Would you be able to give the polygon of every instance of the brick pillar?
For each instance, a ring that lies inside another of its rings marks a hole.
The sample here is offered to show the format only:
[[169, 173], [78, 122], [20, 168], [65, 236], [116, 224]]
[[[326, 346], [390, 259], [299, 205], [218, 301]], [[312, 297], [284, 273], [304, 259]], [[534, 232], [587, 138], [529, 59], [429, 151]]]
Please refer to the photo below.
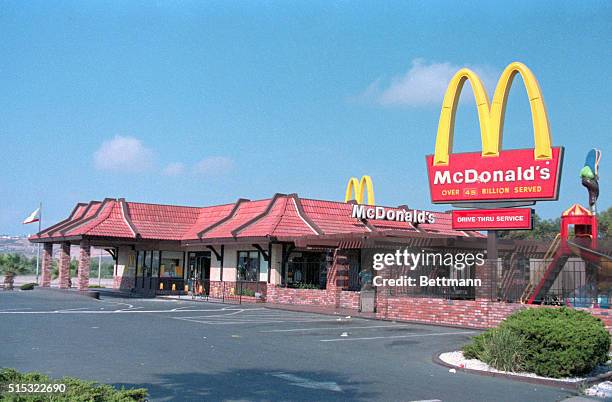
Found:
[[486, 260], [484, 264], [480, 265], [475, 265], [475, 279], [481, 279], [481, 286], [475, 288], [475, 298], [478, 299], [488, 300], [488, 301], [496, 299], [496, 287], [495, 283], [497, 264], [497, 260]]
[[59, 287], [63, 289], [69, 288], [70, 274], [70, 243], [65, 242], [60, 244], [60, 251], [58, 263], [59, 275]]
[[90, 245], [84, 242], [83, 241], [80, 245], [79, 261], [78, 266], [78, 289], [81, 291], [88, 290], [89, 284], [90, 265], [91, 249]]
[[41, 287], [50, 287], [51, 281], [51, 270], [53, 254], [53, 243], [44, 243], [44, 244], [41, 256], [41, 284], [40, 282]]
[[388, 288], [384, 287], [375, 287], [376, 294], [375, 297], [375, 309], [377, 318], [382, 319], [388, 318], [388, 304], [389, 292]]
[[333, 259], [331, 262], [331, 266], [329, 266], [330, 261], [328, 261], [327, 286], [326, 286], [328, 301], [329, 303], [333, 303], [336, 307], [340, 307], [340, 300], [342, 289], [348, 285], [348, 273], [349, 269], [348, 260], [346, 253], [337, 249], [333, 255]]

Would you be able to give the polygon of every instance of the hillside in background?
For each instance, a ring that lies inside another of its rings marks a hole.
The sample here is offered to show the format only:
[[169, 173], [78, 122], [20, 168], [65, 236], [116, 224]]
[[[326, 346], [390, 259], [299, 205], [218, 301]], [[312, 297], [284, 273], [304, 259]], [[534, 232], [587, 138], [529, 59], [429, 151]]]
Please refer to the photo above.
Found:
[[[26, 236], [16, 236], [0, 235], [0, 254], [5, 254], [12, 253], [21, 254], [29, 258], [36, 257], [37, 253], [37, 245], [29, 242]], [[77, 258], [79, 253], [79, 246], [71, 246], [71, 258]], [[104, 251], [102, 255], [103, 261], [112, 261], [112, 257], [108, 253]], [[92, 249], [92, 259], [98, 259], [99, 249]], [[54, 246], [54, 257], [57, 257], [59, 252], [59, 246]]]

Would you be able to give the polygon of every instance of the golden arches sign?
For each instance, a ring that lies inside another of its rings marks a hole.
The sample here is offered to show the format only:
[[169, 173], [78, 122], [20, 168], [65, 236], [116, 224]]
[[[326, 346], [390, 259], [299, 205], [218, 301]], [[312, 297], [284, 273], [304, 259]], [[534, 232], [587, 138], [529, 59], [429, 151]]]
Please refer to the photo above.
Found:
[[359, 180], [354, 177], [350, 178], [347, 185], [345, 197], [345, 202], [349, 201], [354, 200], [359, 204], [364, 204], [365, 191], [367, 190], [367, 205], [375, 205], [374, 191], [372, 181], [370, 176], [365, 175]]
[[497, 84], [491, 104], [483, 84], [477, 74], [466, 68], [459, 70], [451, 79], [444, 97], [439, 123], [435, 146], [434, 165], [448, 165], [449, 155], [452, 151], [453, 143], [454, 121], [459, 97], [465, 81], [469, 81], [472, 87], [477, 106], [478, 115], [480, 123], [483, 157], [491, 157], [498, 156], [501, 148], [505, 112], [508, 94], [514, 78], [518, 73], [522, 76], [530, 102], [533, 124], [535, 145], [534, 150], [534, 158], [537, 160], [552, 159], [551, 138], [546, 110], [539, 85], [531, 70], [523, 64], [518, 62], [513, 62], [504, 70]]

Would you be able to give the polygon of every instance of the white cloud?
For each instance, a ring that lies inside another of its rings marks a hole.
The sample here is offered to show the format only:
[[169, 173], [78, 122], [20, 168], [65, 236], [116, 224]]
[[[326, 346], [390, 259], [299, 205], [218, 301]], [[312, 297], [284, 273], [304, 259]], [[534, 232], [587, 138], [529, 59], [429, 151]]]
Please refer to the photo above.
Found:
[[[433, 62], [429, 63], [422, 59], [414, 59], [410, 68], [406, 73], [392, 77], [387, 85], [382, 84], [384, 80], [380, 78], [371, 83], [361, 94], [360, 98], [369, 101], [373, 101], [384, 106], [410, 106], [441, 105], [446, 89], [451, 78], [462, 66], [454, 65], [448, 62], [438, 63]], [[496, 69], [486, 66], [466, 66], [478, 74], [483, 81], [489, 93], [493, 90], [497, 77]], [[466, 100], [473, 97], [469, 88], [461, 98]]]
[[213, 156], [204, 159], [196, 163], [194, 167], [194, 172], [200, 174], [211, 176], [216, 176], [224, 174], [230, 171], [234, 168], [234, 161], [228, 157], [220, 156]]
[[143, 145], [139, 139], [133, 137], [116, 135], [113, 139], [103, 142], [99, 149], [94, 154], [94, 164], [97, 169], [104, 170], [115, 170], [139, 172], [147, 170], [151, 168], [153, 164], [153, 151]]
[[179, 162], [172, 162], [167, 165], [163, 170], [163, 174], [167, 176], [177, 176], [183, 173], [185, 169], [185, 165], [183, 163]]

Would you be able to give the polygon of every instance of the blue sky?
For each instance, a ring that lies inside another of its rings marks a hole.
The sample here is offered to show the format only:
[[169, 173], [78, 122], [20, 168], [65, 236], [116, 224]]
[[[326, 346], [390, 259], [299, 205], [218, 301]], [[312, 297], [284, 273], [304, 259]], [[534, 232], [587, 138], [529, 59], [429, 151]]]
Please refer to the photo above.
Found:
[[[377, 1], [209, 2], [101, 2], [2, 1], [0, 8], [0, 131], [3, 172], [0, 181], [0, 233], [30, 233], [36, 228], [19, 223], [42, 201], [45, 225], [63, 218], [76, 202], [120, 196], [135, 201], [202, 205], [268, 197], [277, 192], [298, 192], [301, 196], [341, 200], [349, 176], [372, 175], [378, 204], [406, 204], [416, 208], [432, 208], [427, 187], [424, 154], [432, 153], [442, 97], [448, 79], [455, 70], [466, 65], [481, 73], [490, 93], [500, 72], [511, 61], [522, 61], [532, 69], [540, 83], [549, 114], [554, 144], [567, 147], [559, 202], [539, 202], [537, 213], [552, 218], [574, 202], [586, 203], [586, 192], [577, 179], [587, 151], [594, 146], [602, 148], [600, 209], [610, 206], [612, 161], [611, 147], [612, 39], [612, 2], [516, 2], [503, 8], [501, 2], [381, 2]], [[503, 144], [506, 149], [533, 147], [531, 118], [524, 88], [518, 79], [510, 93]], [[474, 104], [462, 101], [457, 119], [455, 151], [480, 150], [479, 130]]]

